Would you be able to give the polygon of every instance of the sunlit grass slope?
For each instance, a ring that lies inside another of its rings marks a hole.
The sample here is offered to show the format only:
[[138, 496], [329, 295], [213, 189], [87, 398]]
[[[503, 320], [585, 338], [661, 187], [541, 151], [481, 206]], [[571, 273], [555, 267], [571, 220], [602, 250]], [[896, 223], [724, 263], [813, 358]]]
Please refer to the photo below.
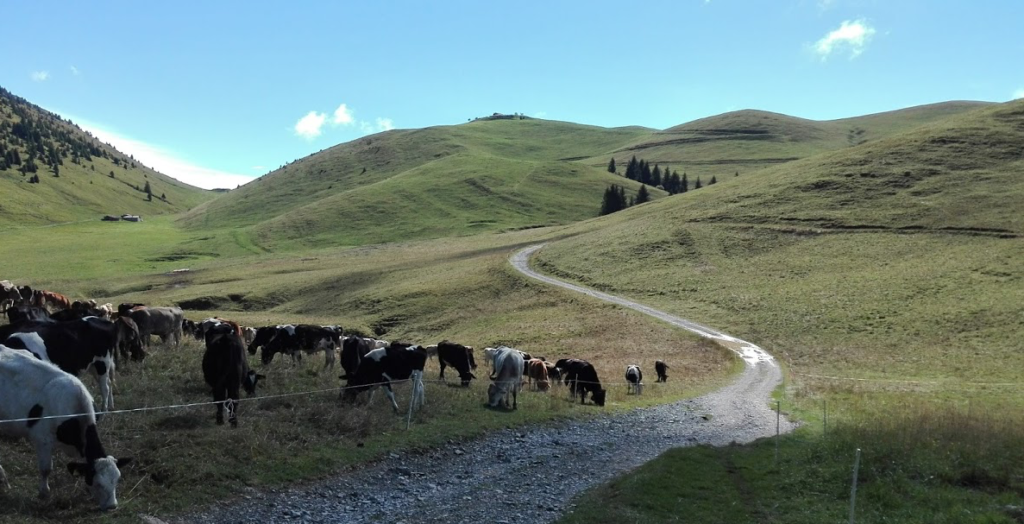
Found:
[[[390, 131], [342, 144], [296, 161], [187, 214], [181, 222], [188, 228], [217, 228], [227, 226], [256, 226], [257, 236], [291, 240], [340, 236], [340, 242], [362, 242], [359, 237], [374, 236], [383, 231], [360, 231], [360, 225], [389, 226], [388, 216], [394, 216], [396, 233], [389, 237], [441, 236], [572, 221], [596, 215], [603, 190], [616, 178], [568, 161], [573, 157], [590, 156], [616, 147], [650, 131], [641, 128], [613, 129], [542, 120], [515, 120], [478, 121], [462, 125]], [[415, 212], [417, 224], [408, 224], [407, 217]], [[341, 231], [339, 225], [355, 222]]]
[[[110, 146], [100, 142], [74, 124], [5, 91], [0, 90], [0, 145], [4, 151], [17, 151], [21, 164], [14, 164], [5, 169], [0, 161], [0, 228], [98, 219], [105, 214], [121, 215], [126, 213], [147, 216], [178, 213], [214, 197], [214, 193], [191, 186], [150, 169]], [[56, 171], [42, 159], [52, 150], [61, 158]], [[35, 173], [23, 173], [21, 169], [33, 157], [38, 169]], [[144, 190], [148, 181], [154, 198], [149, 201]], [[75, 162], [76, 154], [92, 149], [92, 153]], [[33, 174], [39, 177], [39, 183], [28, 183]]]
[[607, 154], [584, 160], [589, 165], [604, 166], [613, 155], [620, 167], [633, 156], [687, 174], [691, 183], [699, 176], [705, 184], [713, 175], [720, 181], [737, 173], [743, 175], [755, 170], [880, 139], [990, 105], [979, 102], [946, 102], [863, 116], [829, 121], [814, 121], [766, 111], [748, 110], [735, 111], [697, 120], [640, 137], [630, 144]]
[[1013, 355], [1024, 332], [1022, 266], [1024, 224], [1019, 210], [1024, 209], [1024, 102], [1015, 102], [971, 113], [912, 132], [759, 172], [746, 178], [655, 202], [579, 226], [593, 231], [552, 245], [538, 254], [542, 267], [557, 274], [654, 302], [762, 342], [799, 371], [837, 373], [870, 377], [924, 377], [955, 380], [993, 381], [1024, 380], [1024, 367]]

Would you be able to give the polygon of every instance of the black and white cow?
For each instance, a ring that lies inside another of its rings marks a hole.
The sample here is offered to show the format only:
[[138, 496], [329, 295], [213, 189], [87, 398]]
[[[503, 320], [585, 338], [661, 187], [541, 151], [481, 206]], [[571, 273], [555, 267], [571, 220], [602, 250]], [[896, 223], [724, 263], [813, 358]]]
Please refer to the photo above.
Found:
[[[0, 327], [0, 341], [7, 345], [31, 351], [41, 359], [53, 363], [66, 372], [76, 376], [87, 369], [94, 373], [99, 383], [104, 410], [113, 408], [111, 383], [115, 367], [114, 354], [120, 344], [129, 336], [124, 329], [113, 322], [93, 317], [66, 322], [48, 321], [31, 321]], [[136, 339], [128, 352], [139, 360], [145, 356], [140, 340]]]
[[440, 367], [440, 378], [444, 380], [444, 372], [447, 365], [459, 372], [462, 386], [469, 386], [471, 380], [477, 377], [471, 372], [477, 368], [473, 353], [473, 348], [471, 347], [458, 344], [445, 340], [438, 344], [436, 354], [437, 354]]
[[427, 359], [426, 352], [419, 346], [396, 342], [392, 342], [390, 346], [371, 350], [362, 358], [353, 374], [349, 375], [347, 386], [342, 388], [342, 398], [353, 402], [359, 393], [381, 385], [385, 387], [386, 393], [397, 414], [399, 410], [391, 385], [391, 381], [411, 380], [412, 384], [412, 408], [415, 409], [424, 404], [424, 387], [422, 381], [423, 370]]
[[158, 335], [163, 343], [170, 341], [171, 345], [176, 347], [180, 344], [182, 335], [183, 311], [177, 307], [137, 307], [130, 310], [128, 314], [137, 325], [145, 347], [149, 347], [151, 335]]
[[512, 395], [512, 404], [511, 409], [517, 409], [517, 395], [522, 386], [522, 380], [524, 365], [523, 352], [504, 346], [495, 347], [491, 357], [494, 368], [493, 382], [488, 386], [488, 403], [490, 407], [497, 407], [500, 402], [504, 401], [504, 407], [509, 408], [508, 395]]
[[667, 371], [669, 368], [665, 362], [658, 359], [655, 363], [655, 368], [657, 376], [657, 382], [667, 382]]
[[[69, 472], [83, 476], [93, 498], [102, 510], [114, 509], [117, 505], [116, 490], [121, 474], [119, 468], [125, 466], [131, 459], [116, 459], [105, 452], [97, 430], [92, 398], [80, 380], [50, 363], [41, 361], [26, 351], [10, 349], [0, 344], [0, 420], [29, 419], [0, 424], [0, 436], [29, 439], [35, 449], [40, 473], [39, 498], [49, 498], [48, 477], [52, 469], [52, 456], [54, 445], [70, 456], [85, 460], [68, 464]], [[0, 466], [0, 487], [10, 488], [5, 471]]]
[[10, 308], [6, 312], [10, 324], [14, 324], [27, 321], [43, 321], [52, 320], [48, 311], [42, 307], [32, 306], [23, 304]]
[[222, 322], [209, 328], [205, 334], [206, 349], [202, 361], [204, 379], [211, 388], [216, 407], [216, 424], [224, 424], [224, 411], [228, 410], [228, 420], [232, 427], [237, 427], [237, 408], [240, 397], [240, 389], [244, 389], [248, 395], [253, 395], [259, 379], [266, 378], [249, 369], [245, 353], [246, 349], [243, 342], [240, 328], [234, 322]]
[[342, 344], [342, 348], [340, 357], [342, 369], [344, 370], [344, 374], [340, 378], [343, 380], [349, 380], [353, 375], [364, 357], [371, 351], [377, 349], [374, 339], [356, 336], [348, 336], [343, 339]]
[[593, 402], [600, 407], [605, 405], [606, 391], [601, 386], [595, 368], [587, 361], [576, 359], [561, 359], [555, 365], [564, 371], [564, 380], [574, 400], [578, 394], [583, 404], [586, 400], [586, 394], [590, 391]]
[[642, 380], [642, 372], [640, 366], [636, 365], [629, 365], [626, 370], [625, 377], [627, 384], [627, 393], [632, 392], [638, 395], [642, 394], [643, 385]]

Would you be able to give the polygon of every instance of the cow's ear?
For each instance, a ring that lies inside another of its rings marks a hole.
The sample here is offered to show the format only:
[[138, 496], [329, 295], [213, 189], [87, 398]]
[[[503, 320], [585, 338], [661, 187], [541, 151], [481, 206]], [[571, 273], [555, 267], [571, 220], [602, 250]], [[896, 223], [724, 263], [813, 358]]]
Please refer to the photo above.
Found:
[[76, 474], [80, 475], [84, 477], [86, 475], [88, 464], [80, 462], [72, 462], [67, 464], [67, 468], [70, 474], [74, 475]]
[[133, 458], [129, 457], [124, 457], [122, 458], [118, 458], [116, 461], [116, 465], [119, 469], [128, 465], [133, 461]]

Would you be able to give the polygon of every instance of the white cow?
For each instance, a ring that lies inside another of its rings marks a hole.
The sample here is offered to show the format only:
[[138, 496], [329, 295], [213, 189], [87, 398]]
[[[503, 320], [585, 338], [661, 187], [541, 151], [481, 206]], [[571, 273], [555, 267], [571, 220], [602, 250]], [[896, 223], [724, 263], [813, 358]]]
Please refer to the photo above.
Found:
[[642, 372], [640, 366], [634, 364], [627, 366], [625, 377], [627, 384], [627, 394], [632, 392], [638, 395], [642, 394], [643, 387], [642, 378]]
[[[69, 471], [84, 477], [94, 500], [103, 511], [117, 507], [116, 489], [120, 476], [120, 468], [132, 459], [116, 459], [106, 454], [98, 435], [92, 397], [79, 379], [61, 370], [53, 364], [39, 360], [28, 351], [11, 349], [0, 344], [0, 420], [16, 420], [0, 424], [0, 436], [29, 439], [35, 449], [40, 473], [39, 498], [49, 498], [48, 477], [52, 469], [52, 453], [55, 445], [71, 457], [84, 458], [86, 462], [74, 462], [68, 465]], [[0, 488], [10, 488], [5, 471], [0, 466]]]
[[503, 399], [505, 407], [509, 408], [508, 395], [512, 394], [512, 409], [517, 409], [517, 395], [522, 386], [522, 378], [524, 367], [522, 352], [512, 348], [501, 346], [488, 355], [488, 347], [484, 351], [485, 357], [493, 356], [495, 375], [492, 379], [493, 383], [489, 385], [488, 392], [489, 405], [495, 408]]

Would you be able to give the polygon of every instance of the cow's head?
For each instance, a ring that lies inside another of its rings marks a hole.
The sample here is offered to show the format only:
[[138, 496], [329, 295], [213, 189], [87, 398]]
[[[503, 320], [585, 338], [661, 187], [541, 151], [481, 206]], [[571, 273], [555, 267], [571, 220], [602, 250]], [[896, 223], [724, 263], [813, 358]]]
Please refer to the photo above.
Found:
[[121, 476], [119, 468], [125, 466], [131, 462], [131, 458], [116, 459], [110, 455], [96, 460], [90, 463], [76, 462], [68, 463], [67, 468], [72, 475], [81, 475], [84, 479], [93, 498], [103, 511], [117, 508], [116, 488]]
[[460, 374], [461, 382], [461, 386], [467, 387], [470, 385], [470, 381], [476, 378], [472, 372], [468, 372]]
[[596, 389], [592, 394], [592, 399], [594, 403], [598, 406], [604, 406], [606, 397], [606, 389]]
[[492, 382], [488, 387], [488, 402], [490, 407], [497, 407], [502, 400], [506, 392], [496, 383]]
[[243, 379], [242, 384], [243, 388], [249, 396], [254, 395], [258, 380], [267, 378], [264, 375], [256, 373], [255, 371], [249, 370]]

